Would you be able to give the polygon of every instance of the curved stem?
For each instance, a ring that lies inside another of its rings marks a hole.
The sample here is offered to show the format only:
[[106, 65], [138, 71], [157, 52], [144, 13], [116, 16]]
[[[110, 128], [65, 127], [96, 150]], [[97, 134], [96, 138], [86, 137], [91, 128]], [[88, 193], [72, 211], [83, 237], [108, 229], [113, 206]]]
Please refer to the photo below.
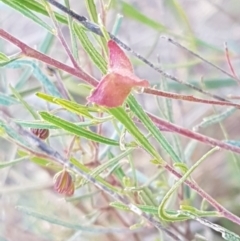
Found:
[[[185, 180], [185, 184], [186, 184], [192, 189], [196, 191], [200, 196], [208, 201], [222, 216], [231, 221], [239, 225], [240, 225], [240, 218], [229, 211], [220, 204], [208, 194], [200, 187], [195, 183], [191, 181], [187, 180]], [[179, 173], [173, 168], [168, 164], [167, 164], [163, 167], [179, 179], [183, 176]]]

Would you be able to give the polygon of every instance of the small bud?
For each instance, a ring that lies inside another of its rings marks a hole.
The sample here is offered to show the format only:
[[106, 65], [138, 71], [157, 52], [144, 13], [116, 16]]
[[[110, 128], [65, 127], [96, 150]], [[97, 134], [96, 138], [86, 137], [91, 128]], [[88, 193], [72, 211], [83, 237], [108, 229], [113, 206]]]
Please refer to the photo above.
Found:
[[44, 140], [47, 138], [48, 138], [49, 134], [49, 130], [47, 129], [42, 129], [32, 128], [30, 129], [32, 133], [41, 139]]
[[54, 188], [58, 193], [63, 194], [67, 196], [72, 196], [74, 193], [74, 189], [75, 191], [73, 180], [71, 174], [65, 169], [57, 173], [54, 177]]

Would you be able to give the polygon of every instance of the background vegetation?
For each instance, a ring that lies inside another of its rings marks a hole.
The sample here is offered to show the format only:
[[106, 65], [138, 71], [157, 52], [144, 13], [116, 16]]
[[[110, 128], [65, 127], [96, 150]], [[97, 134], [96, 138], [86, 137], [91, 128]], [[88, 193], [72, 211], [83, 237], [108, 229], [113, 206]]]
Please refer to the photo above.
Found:
[[[239, 13], [240, 3], [236, 1], [200, 1], [179, 0], [123, 1], [114, 0], [58, 1], [79, 15], [86, 17], [92, 22], [88, 25], [83, 17], [80, 22], [48, 3], [54, 1], [34, 0], [0, 0], [0, 188], [0, 240], [111, 240], [125, 239], [133, 240], [240, 240], [239, 185], [240, 170], [239, 123], [239, 81], [238, 77], [239, 53]], [[116, 36], [118, 44], [125, 43], [125, 51], [133, 64], [136, 75], [149, 81], [151, 88], [134, 91], [123, 107], [109, 109], [86, 104], [86, 97], [107, 70], [107, 31]], [[61, 170], [67, 170], [75, 186], [74, 196], [66, 196], [56, 188]], [[32, 135], [29, 128], [48, 129], [50, 134], [46, 141], [42, 141]], [[104, 37], [94, 34], [93, 22]]]

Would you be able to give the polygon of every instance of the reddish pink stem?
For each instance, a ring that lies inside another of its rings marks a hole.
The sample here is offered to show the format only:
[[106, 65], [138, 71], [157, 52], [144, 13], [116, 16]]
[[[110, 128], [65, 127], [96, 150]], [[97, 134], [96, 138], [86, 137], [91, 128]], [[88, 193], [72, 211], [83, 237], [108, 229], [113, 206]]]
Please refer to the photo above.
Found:
[[[185, 184], [186, 184], [192, 189], [196, 191], [199, 195], [210, 203], [219, 213], [219, 214], [237, 224], [240, 225], [240, 218], [232, 213], [230, 212], [217, 202], [208, 194], [201, 189], [197, 184], [188, 180], [185, 180]], [[168, 164], [163, 167], [175, 176], [180, 179], [183, 176], [179, 173], [169, 165]]]
[[[5, 39], [17, 46], [21, 49], [22, 53], [28, 57], [32, 57], [49, 65], [65, 71], [72, 75], [73, 75], [85, 81], [91, 85], [97, 86], [98, 82], [97, 80], [85, 72], [81, 69], [76, 69], [66, 65], [54, 59], [31, 48], [2, 29], [0, 27], [0, 37]], [[218, 146], [231, 151], [235, 152], [240, 153], [240, 148], [233, 146], [211, 138], [188, 130], [158, 118], [150, 114], [148, 114], [153, 121], [158, 127], [166, 129], [180, 134], [188, 137], [214, 146]], [[236, 216], [227, 210], [218, 203], [210, 196], [206, 193], [196, 184], [190, 181], [186, 180], [185, 183], [194, 190], [200, 195], [208, 201], [221, 215], [230, 220], [240, 225], [240, 218]], [[183, 177], [168, 164], [164, 168], [178, 178]]]
[[144, 94], [145, 93], [162, 97], [167, 98], [181, 100], [185, 100], [185, 101], [201, 103], [215, 105], [228, 106], [232, 106], [240, 108], [240, 104], [233, 103], [224, 101], [206, 100], [205, 99], [197, 98], [193, 96], [189, 95], [184, 95], [173, 93], [163, 91], [155, 89], [149, 88], [145, 88], [144, 90]]
[[0, 28], [0, 36], [5, 39], [12, 43], [21, 49], [22, 53], [28, 57], [34, 58], [39, 60], [51, 66], [53, 66], [57, 68], [57, 69], [61, 69], [81, 79], [94, 86], [98, 85], [98, 81], [80, 68], [73, 68], [58, 61], [46, 55], [39, 52], [25, 44], [13, 36], [8, 33], [4, 30]]
[[159, 118], [149, 113], [148, 114], [149, 116], [156, 125], [161, 129], [166, 129], [173, 132], [178, 133], [192, 139], [194, 139], [214, 147], [217, 146], [229, 151], [234, 151], [232, 152], [240, 153], [240, 148], [218, 140], [212, 138], [189, 130], [179, 126], [171, 123], [165, 120]]

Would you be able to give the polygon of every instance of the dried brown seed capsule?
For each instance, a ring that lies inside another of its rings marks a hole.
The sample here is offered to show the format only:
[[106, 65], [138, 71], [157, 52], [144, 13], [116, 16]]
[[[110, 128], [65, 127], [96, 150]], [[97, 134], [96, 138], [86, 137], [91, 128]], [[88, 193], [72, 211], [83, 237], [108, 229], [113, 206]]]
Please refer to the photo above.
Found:
[[32, 133], [41, 139], [44, 140], [47, 138], [48, 138], [49, 134], [49, 130], [47, 129], [40, 129], [36, 128], [32, 128], [30, 129]]

